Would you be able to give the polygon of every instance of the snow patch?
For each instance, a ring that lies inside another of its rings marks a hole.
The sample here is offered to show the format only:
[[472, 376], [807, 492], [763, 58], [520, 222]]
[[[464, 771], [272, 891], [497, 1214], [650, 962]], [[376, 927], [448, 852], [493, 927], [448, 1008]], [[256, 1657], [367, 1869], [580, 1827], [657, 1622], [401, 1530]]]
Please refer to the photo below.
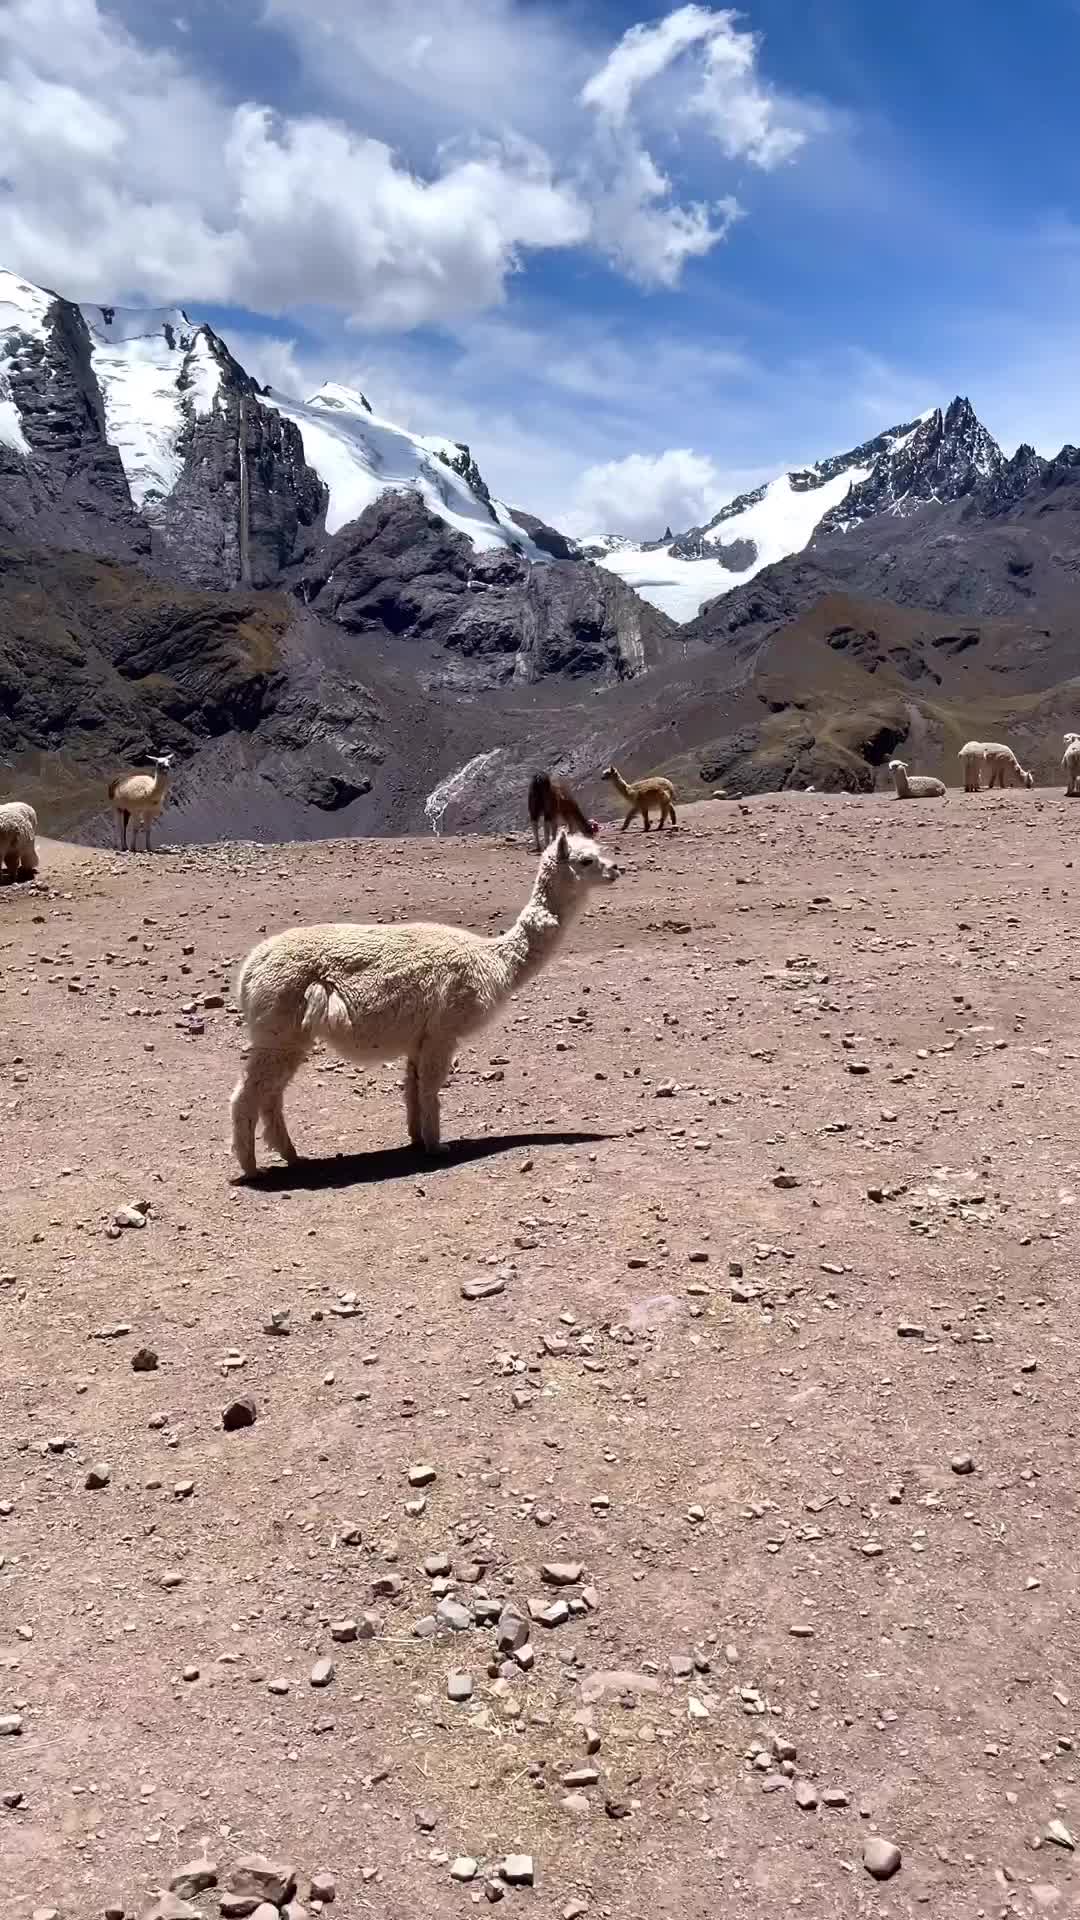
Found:
[[442, 820], [449, 806], [461, 798], [480, 773], [501, 756], [505, 749], [493, 749], [475, 756], [437, 785], [428, 796], [424, 803], [424, 814], [433, 833], [437, 835], [441, 832]]
[[487, 503], [446, 461], [460, 457], [457, 444], [437, 436], [418, 437], [376, 415], [362, 392], [332, 383], [321, 388], [306, 404], [272, 390], [261, 402], [295, 423], [302, 436], [305, 460], [318, 474], [329, 490], [326, 526], [331, 535], [360, 515], [386, 492], [415, 491], [433, 514], [469, 538], [477, 552], [516, 546], [527, 559], [542, 564], [548, 558], [504, 509], [495, 519]]
[[682, 624], [695, 617], [704, 603], [752, 579], [760, 570], [806, 548], [820, 519], [843, 500], [851, 487], [866, 479], [869, 469], [853, 467], [815, 488], [795, 489], [787, 472], [768, 484], [759, 499], [703, 535], [707, 545], [726, 547], [737, 541], [753, 542], [755, 559], [744, 570], [734, 571], [716, 559], [685, 559], [672, 553], [670, 547], [647, 550], [640, 547], [611, 545], [598, 557], [599, 563], [620, 577], [646, 599]]
[[10, 376], [27, 339], [41, 343], [48, 338], [47, 316], [53, 297], [10, 272], [0, 272], [0, 444], [28, 458], [31, 454], [31, 447], [25, 435]]
[[107, 438], [118, 449], [134, 504], [149, 513], [172, 492], [184, 470], [179, 441], [188, 422], [188, 405], [201, 417], [213, 412], [223, 379], [207, 328], [196, 326], [180, 308], [132, 309], [83, 305], [80, 310], [90, 333], [92, 366], [103, 397]]

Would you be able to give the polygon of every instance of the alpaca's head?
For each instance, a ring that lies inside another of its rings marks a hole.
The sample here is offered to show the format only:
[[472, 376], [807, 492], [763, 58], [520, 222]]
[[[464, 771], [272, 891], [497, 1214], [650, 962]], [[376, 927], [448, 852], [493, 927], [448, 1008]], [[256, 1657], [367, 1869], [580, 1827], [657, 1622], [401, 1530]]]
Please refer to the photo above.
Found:
[[907, 773], [908, 769], [908, 764], [898, 759], [892, 759], [888, 765], [888, 770], [895, 776], [897, 772]]
[[1080, 742], [1080, 734], [1073, 732], [1069, 732], [1064, 735], [1064, 744], [1068, 746], [1075, 743]]
[[1033, 774], [1029, 771], [1023, 771], [1023, 784], [1026, 789], [1032, 789], [1034, 785], [1034, 779]]
[[148, 755], [148, 764], [164, 772], [168, 772], [171, 768], [175, 755], [170, 753], [159, 755]]
[[590, 819], [589, 823], [589, 829], [591, 836], [595, 839], [600, 834], [601, 828], [600, 822], [595, 819]]
[[609, 765], [602, 773], [601, 778], [607, 782], [612, 782], [616, 780], [617, 776], [617, 770], [614, 765]]
[[616, 863], [603, 855], [594, 841], [582, 835], [571, 834], [563, 828], [541, 858], [541, 871], [565, 901], [579, 901], [590, 888], [613, 884], [619, 875]]

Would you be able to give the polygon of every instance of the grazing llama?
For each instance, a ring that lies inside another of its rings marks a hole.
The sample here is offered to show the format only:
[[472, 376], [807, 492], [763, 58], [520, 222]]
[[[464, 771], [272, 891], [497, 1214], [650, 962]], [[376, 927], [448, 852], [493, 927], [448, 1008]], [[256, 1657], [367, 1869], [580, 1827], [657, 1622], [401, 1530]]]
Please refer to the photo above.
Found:
[[643, 831], [650, 831], [650, 806], [658, 806], [660, 813], [657, 831], [662, 830], [665, 819], [670, 819], [671, 829], [678, 827], [674, 803], [674, 788], [671, 782], [660, 776], [651, 776], [628, 783], [612, 763], [603, 773], [603, 779], [611, 783], [630, 805], [620, 831], [625, 831], [636, 814], [640, 814], [643, 821]]
[[1066, 794], [1072, 798], [1080, 794], [1080, 735], [1069, 733], [1064, 736], [1065, 751], [1062, 760], [1062, 766], [1067, 776]]
[[983, 763], [988, 775], [987, 784], [989, 788], [1020, 787], [1031, 789], [1034, 785], [1034, 778], [1032, 773], [1023, 769], [1012, 749], [999, 743], [986, 743], [983, 748]]
[[27, 802], [9, 802], [0, 805], [0, 868], [10, 880], [31, 878], [37, 873], [39, 864], [36, 846], [37, 819], [35, 811]]
[[536, 851], [540, 852], [540, 825], [543, 821], [545, 847], [553, 839], [560, 825], [584, 837], [595, 838], [599, 832], [599, 823], [586, 817], [568, 787], [545, 771], [533, 774], [528, 791], [528, 809]]
[[120, 777], [109, 784], [108, 795], [117, 818], [120, 840], [120, 850], [127, 851], [128, 824], [131, 819], [132, 842], [131, 851], [136, 852], [139, 826], [143, 828], [145, 851], [150, 852], [150, 825], [160, 817], [169, 783], [169, 773], [174, 756], [170, 754], [147, 756], [155, 770], [153, 774], [135, 773]]
[[412, 1144], [434, 1154], [440, 1145], [440, 1094], [461, 1041], [484, 1026], [511, 994], [552, 958], [569, 924], [595, 886], [614, 883], [618, 871], [591, 840], [561, 832], [541, 855], [532, 894], [511, 928], [493, 938], [455, 927], [428, 924], [370, 925], [346, 923], [292, 928], [256, 945], [241, 967], [237, 991], [251, 1046], [231, 1101], [233, 1150], [246, 1176], [256, 1172], [255, 1129], [261, 1120], [267, 1144], [288, 1163], [298, 1158], [282, 1113], [284, 1091], [319, 1039], [351, 1061], [374, 1062], [406, 1057], [404, 1090], [408, 1132]]
[[903, 799], [916, 798], [943, 797], [946, 792], [944, 782], [932, 776], [909, 776], [907, 764], [897, 758], [888, 762], [888, 770], [892, 775], [898, 798]]

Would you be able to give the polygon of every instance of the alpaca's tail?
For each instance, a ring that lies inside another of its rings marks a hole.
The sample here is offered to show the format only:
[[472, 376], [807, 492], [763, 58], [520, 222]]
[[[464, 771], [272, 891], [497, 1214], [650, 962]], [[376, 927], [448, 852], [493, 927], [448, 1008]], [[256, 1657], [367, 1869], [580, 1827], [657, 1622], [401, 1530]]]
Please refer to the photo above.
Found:
[[347, 1031], [351, 1025], [348, 1008], [339, 991], [329, 983], [319, 980], [309, 985], [304, 995], [301, 1031], [306, 1038], [313, 1040], [320, 1035]]

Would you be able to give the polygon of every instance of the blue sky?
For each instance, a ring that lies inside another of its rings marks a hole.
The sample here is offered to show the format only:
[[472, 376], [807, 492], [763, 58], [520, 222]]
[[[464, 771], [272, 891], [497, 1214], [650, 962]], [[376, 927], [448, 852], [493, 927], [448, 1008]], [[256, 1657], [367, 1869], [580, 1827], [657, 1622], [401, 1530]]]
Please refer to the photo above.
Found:
[[1046, 452], [1080, 436], [1076, 295], [1080, 289], [1080, 212], [1074, 129], [1080, 5], [1071, 0], [764, 0], [738, 13], [694, 3], [653, 13], [628, 3], [554, 5], [551, 0], [232, 0], [8, 0], [0, 13], [0, 262], [74, 298], [182, 305], [213, 322], [257, 375], [302, 394], [329, 377], [362, 386], [377, 410], [415, 429], [468, 439], [493, 490], [576, 531], [605, 527], [645, 536], [707, 516], [724, 496], [782, 467], [823, 455], [963, 391], [1007, 447], [1026, 437]]

